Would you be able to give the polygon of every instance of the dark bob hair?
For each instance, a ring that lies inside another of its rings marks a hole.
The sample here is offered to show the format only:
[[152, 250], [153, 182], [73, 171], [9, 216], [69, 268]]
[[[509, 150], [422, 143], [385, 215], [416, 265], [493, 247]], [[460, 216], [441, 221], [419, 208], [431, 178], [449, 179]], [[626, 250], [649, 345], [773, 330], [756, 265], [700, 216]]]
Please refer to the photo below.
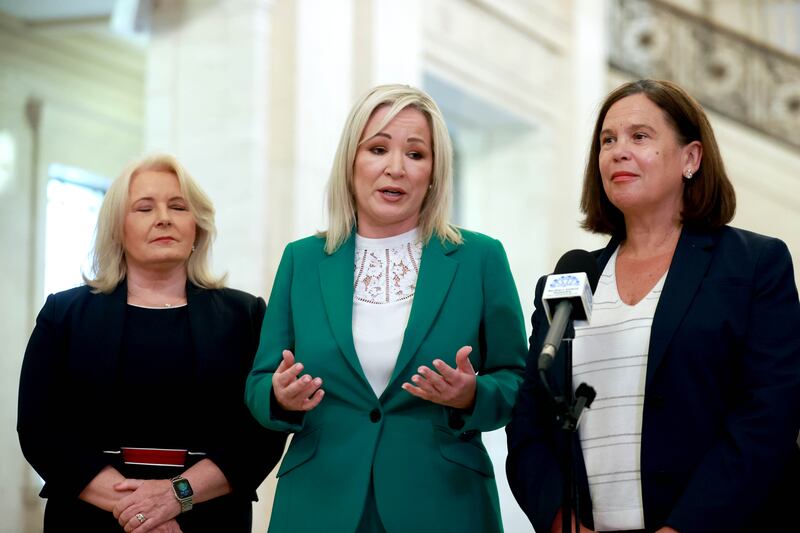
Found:
[[734, 215], [736, 204], [735, 192], [725, 170], [714, 134], [706, 115], [700, 104], [678, 85], [669, 81], [645, 79], [621, 85], [607, 96], [599, 112], [591, 141], [591, 147], [585, 169], [581, 203], [581, 209], [585, 216], [581, 226], [590, 232], [614, 235], [622, 238], [626, 235], [624, 216], [610, 201], [604, 191], [599, 167], [600, 135], [606, 115], [611, 106], [623, 98], [641, 93], [663, 110], [666, 120], [674, 127], [679, 145], [684, 146], [694, 141], [699, 141], [703, 149], [701, 164], [691, 181], [684, 179], [682, 221], [685, 227], [703, 230], [716, 229], [728, 223]]

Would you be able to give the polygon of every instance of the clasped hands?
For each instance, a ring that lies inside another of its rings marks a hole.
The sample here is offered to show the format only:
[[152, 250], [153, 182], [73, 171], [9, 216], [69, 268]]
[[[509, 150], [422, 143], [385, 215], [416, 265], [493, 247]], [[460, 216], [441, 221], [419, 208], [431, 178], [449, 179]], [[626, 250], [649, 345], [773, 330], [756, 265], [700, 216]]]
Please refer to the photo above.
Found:
[[[474, 404], [477, 383], [476, 373], [469, 359], [472, 347], [464, 346], [456, 352], [456, 367], [453, 368], [440, 359], [435, 359], [432, 364], [435, 370], [423, 365], [417, 369], [417, 374], [412, 376], [411, 381], [403, 383], [402, 388], [409, 393], [419, 398], [445, 406], [460, 409], [471, 409]], [[322, 379], [305, 374], [301, 376], [304, 367], [301, 362], [296, 362], [293, 353], [285, 349], [282, 353], [283, 358], [272, 377], [273, 392], [279, 405], [286, 411], [309, 411], [319, 405], [325, 394], [322, 388]]]
[[112, 513], [124, 530], [129, 533], [134, 531], [138, 533], [152, 532], [161, 533], [182, 533], [175, 517], [181, 513], [180, 504], [174, 494], [171, 481], [167, 479], [142, 480], [136, 479], [126, 479], [113, 485], [115, 490], [128, 493], [115, 504]]

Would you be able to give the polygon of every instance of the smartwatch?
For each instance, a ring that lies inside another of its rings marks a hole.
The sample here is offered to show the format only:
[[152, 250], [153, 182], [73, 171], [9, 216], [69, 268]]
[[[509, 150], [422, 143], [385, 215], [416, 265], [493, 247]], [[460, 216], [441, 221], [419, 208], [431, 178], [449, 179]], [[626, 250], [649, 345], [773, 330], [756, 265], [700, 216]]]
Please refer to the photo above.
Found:
[[188, 480], [180, 476], [177, 476], [171, 479], [173, 491], [181, 507], [181, 513], [184, 513], [192, 509], [193, 503], [192, 499], [193, 491]]

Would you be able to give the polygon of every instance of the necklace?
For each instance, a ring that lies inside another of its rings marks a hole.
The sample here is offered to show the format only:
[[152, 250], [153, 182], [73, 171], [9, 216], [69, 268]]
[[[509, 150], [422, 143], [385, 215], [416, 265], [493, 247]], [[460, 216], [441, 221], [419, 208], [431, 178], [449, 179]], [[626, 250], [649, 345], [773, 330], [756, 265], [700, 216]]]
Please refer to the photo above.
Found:
[[181, 306], [186, 304], [185, 298], [174, 303], [164, 302], [157, 302], [155, 298], [142, 298], [132, 294], [129, 290], [127, 299], [128, 303], [141, 306], [155, 308], [172, 308]]

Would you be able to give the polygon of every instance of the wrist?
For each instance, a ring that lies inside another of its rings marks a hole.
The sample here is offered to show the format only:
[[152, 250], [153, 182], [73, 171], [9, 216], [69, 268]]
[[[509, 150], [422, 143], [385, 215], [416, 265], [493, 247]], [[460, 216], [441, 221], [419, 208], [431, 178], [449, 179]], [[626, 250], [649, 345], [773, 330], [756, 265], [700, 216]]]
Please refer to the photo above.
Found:
[[173, 494], [180, 506], [180, 513], [184, 513], [192, 509], [193, 505], [193, 496], [194, 494], [191, 486], [188, 480], [181, 476], [177, 476], [171, 479], [172, 490]]

